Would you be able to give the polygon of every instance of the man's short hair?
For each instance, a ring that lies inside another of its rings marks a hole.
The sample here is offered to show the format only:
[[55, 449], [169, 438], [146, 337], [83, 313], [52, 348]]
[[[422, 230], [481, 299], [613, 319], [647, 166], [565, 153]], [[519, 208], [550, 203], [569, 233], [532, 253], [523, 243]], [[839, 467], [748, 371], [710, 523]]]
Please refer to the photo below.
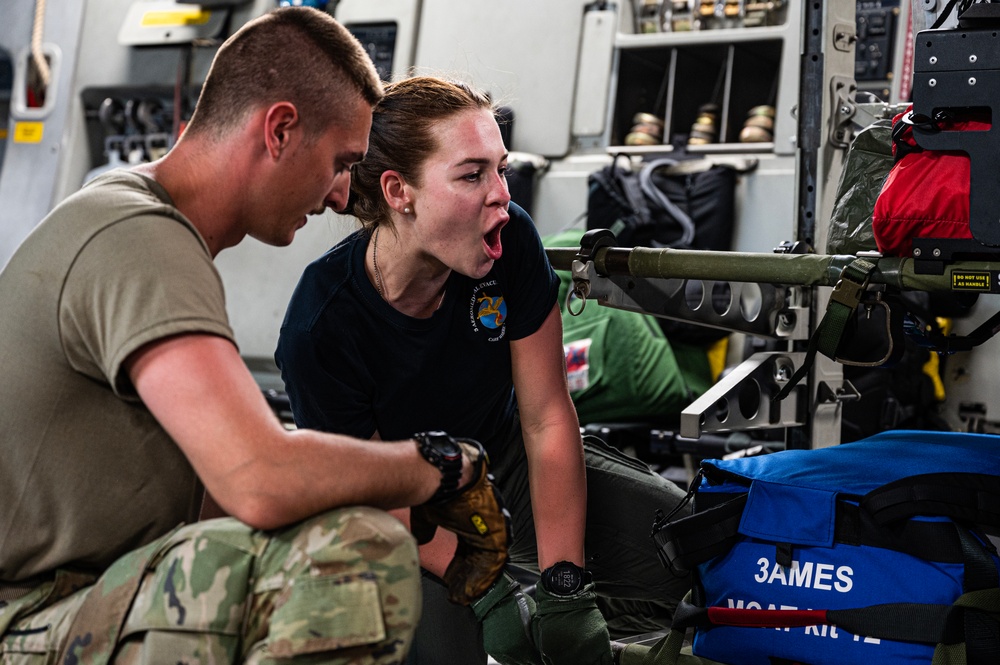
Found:
[[267, 13], [245, 24], [221, 46], [213, 62], [189, 125], [189, 130], [219, 138], [236, 129], [254, 110], [287, 100], [295, 105], [307, 134], [313, 136], [340, 119], [342, 101], [355, 93], [374, 106], [383, 96], [382, 85], [373, 63], [362, 45], [350, 32], [328, 14], [308, 7], [284, 7]]

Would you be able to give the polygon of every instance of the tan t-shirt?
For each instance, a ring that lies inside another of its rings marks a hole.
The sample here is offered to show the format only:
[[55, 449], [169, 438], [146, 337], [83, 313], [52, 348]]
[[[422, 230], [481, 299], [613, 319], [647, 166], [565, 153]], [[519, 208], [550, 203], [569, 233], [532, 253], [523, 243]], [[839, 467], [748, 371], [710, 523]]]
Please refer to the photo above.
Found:
[[196, 519], [201, 489], [191, 465], [137, 397], [123, 366], [129, 354], [148, 342], [179, 333], [200, 332], [234, 339], [226, 314], [222, 282], [204, 242], [190, 222], [173, 207], [166, 192], [156, 182], [126, 171], [115, 171], [99, 177], [62, 203], [32, 232], [0, 274], [0, 550], [0, 580], [15, 581], [65, 566], [101, 570], [122, 554], [157, 537], [180, 523]]

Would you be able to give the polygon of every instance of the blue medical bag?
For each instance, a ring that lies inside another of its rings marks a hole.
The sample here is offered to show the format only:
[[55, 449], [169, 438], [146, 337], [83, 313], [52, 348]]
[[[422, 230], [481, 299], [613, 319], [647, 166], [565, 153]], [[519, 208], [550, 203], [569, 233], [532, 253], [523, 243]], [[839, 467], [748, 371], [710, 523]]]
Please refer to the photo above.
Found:
[[[1000, 559], [985, 532], [1000, 524], [1000, 436], [946, 432], [891, 431], [852, 443], [815, 450], [791, 450], [736, 460], [704, 460], [693, 488], [694, 514], [681, 519], [658, 518], [653, 533], [662, 563], [678, 571], [693, 571], [695, 581], [690, 601], [681, 604], [674, 618], [675, 628], [694, 627], [693, 654], [716, 661], [742, 665], [786, 663], [818, 665], [922, 663], [941, 662], [1000, 663]], [[964, 659], [941, 661], [942, 654], [962, 652]]]

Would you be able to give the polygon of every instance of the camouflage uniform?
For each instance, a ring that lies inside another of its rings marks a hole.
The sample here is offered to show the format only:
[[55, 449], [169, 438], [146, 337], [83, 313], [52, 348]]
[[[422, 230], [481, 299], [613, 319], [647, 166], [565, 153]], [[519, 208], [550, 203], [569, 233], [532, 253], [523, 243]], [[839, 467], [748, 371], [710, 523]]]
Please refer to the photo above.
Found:
[[292, 659], [295, 663], [364, 664], [403, 663], [420, 616], [420, 578], [416, 544], [407, 530], [387, 513], [367, 507], [350, 507], [327, 512], [288, 528], [266, 532], [256, 531], [229, 517], [185, 526], [117, 560], [95, 583], [83, 576], [63, 571], [18, 600], [0, 606], [0, 663], [95, 665], [114, 663], [270, 663]]

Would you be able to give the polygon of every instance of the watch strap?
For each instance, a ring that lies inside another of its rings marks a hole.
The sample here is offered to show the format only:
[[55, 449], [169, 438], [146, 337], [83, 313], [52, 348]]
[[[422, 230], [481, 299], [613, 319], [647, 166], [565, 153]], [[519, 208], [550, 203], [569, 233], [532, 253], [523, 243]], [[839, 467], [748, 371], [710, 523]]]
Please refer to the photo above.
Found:
[[[458, 495], [462, 471], [462, 448], [457, 442], [442, 431], [430, 431], [414, 434], [413, 436], [424, 459], [439, 469], [441, 473], [441, 483], [436, 491], [427, 503], [444, 503]], [[450, 446], [455, 450], [454, 454], [449, 454], [443, 449]]]

